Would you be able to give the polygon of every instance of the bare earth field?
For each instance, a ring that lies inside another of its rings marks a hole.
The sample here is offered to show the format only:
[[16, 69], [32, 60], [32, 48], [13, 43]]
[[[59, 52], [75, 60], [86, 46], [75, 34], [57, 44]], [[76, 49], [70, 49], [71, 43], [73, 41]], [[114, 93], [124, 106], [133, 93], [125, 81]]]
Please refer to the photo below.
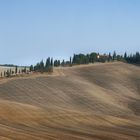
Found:
[[123, 63], [117, 63], [99, 64], [84, 66], [77, 66], [70, 68], [58, 68], [54, 70], [54, 74], [50, 76], [42, 75], [19, 78], [13, 78], [8, 80], [0, 81], [0, 140], [140, 140], [140, 67]]

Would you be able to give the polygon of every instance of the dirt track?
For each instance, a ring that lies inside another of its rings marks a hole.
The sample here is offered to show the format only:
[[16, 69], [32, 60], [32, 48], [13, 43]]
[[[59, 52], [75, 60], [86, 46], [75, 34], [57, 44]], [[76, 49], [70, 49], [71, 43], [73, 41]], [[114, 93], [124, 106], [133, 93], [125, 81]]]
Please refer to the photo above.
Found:
[[111, 63], [109, 64], [98, 64], [86, 66], [81, 66], [69, 68], [62, 68], [54, 70], [54, 75], [50, 76], [35, 76], [24, 78], [17, 78], [0, 83], [0, 140], [140, 140], [140, 67], [122, 63]]

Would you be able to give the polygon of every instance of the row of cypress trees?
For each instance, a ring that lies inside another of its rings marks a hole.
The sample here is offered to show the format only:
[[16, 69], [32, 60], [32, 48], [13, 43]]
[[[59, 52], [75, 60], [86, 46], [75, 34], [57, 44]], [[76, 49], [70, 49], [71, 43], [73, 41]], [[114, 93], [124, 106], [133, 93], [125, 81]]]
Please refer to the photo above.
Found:
[[89, 54], [74, 54], [73, 57], [70, 57], [69, 61], [61, 60], [63, 61], [58, 60], [54, 60], [53, 62], [53, 58], [48, 57], [45, 64], [43, 61], [43, 60], [35, 65], [36, 66], [31, 65], [30, 70], [31, 71], [48, 72], [53, 72], [53, 67], [56, 67], [63, 66], [61, 67], [70, 66], [84, 64], [86, 64], [98, 62], [103, 62], [101, 63], [107, 62], [118, 61], [122, 61], [130, 63], [139, 63], [140, 65], [140, 53], [138, 52], [136, 52], [136, 54], [127, 55], [126, 51], [124, 54], [125, 55], [120, 55], [115, 52], [117, 51], [114, 51], [113, 54], [109, 53], [110, 54], [101, 54], [94, 52], [93, 52]]
[[30, 67], [30, 71], [43, 72], [53, 72], [53, 67], [54, 65], [53, 58], [48, 57], [45, 64], [43, 61], [43, 60], [36, 64], [35, 66], [31, 65]]
[[26, 69], [28, 68], [25, 67], [21, 69], [18, 70], [18, 66], [13, 66], [11, 66], [16, 68], [14, 70], [13, 68], [11, 69], [9, 68], [3, 72], [0, 73], [0, 77], [9, 77], [19, 74], [27, 73], [30, 71]]
[[106, 54], [101, 55], [98, 53], [93, 52], [89, 54], [74, 54], [73, 57], [69, 57], [71, 58], [67, 61], [63, 60], [62, 61], [58, 60], [54, 60], [53, 62], [53, 58], [48, 57], [46, 60], [45, 64], [43, 60], [42, 60], [35, 65], [36, 66], [31, 65], [30, 67], [30, 71], [43, 72], [53, 72], [53, 67], [56, 67], [63, 66], [61, 67], [70, 66], [83, 64], [87, 64], [97, 62], [103, 62], [103, 63], [107, 61], [108, 61], [108, 62], [117, 60], [119, 61], [123, 59], [123, 56], [117, 55], [115, 51], [114, 52], [112, 56], [110, 52], [108, 55]]
[[138, 52], [137, 52], [134, 54], [127, 55], [125, 52], [124, 58], [128, 63], [139, 64], [140, 64], [140, 53]]
[[[124, 55], [118, 55], [114, 50], [114, 53], [113, 54], [109, 53], [110, 54], [102, 54], [104, 55], [94, 52], [93, 52], [89, 54], [74, 54], [73, 57], [69, 57], [71, 58], [67, 61], [63, 60], [62, 61], [58, 60], [53, 60], [53, 58], [48, 57], [45, 62], [42, 60], [35, 65], [36, 66], [31, 65], [30, 68], [31, 69], [27, 72], [33, 72], [32, 71], [44, 73], [42, 72], [53, 72], [53, 67], [56, 67], [63, 66], [61, 67], [70, 66], [84, 64], [94, 63], [96, 62], [100, 62], [105, 63], [103, 62], [120, 61], [124, 61], [128, 63], [131, 63], [140, 64], [140, 53], [138, 52], [134, 53], [136, 54], [127, 55], [126, 51]], [[9, 77], [12, 75], [20, 73], [27, 73], [26, 67], [20, 71], [18, 71], [18, 66], [15, 66], [15, 70], [13, 71], [10, 69], [6, 70], [3, 75]], [[2, 78], [2, 74], [1, 72], [1, 76]]]

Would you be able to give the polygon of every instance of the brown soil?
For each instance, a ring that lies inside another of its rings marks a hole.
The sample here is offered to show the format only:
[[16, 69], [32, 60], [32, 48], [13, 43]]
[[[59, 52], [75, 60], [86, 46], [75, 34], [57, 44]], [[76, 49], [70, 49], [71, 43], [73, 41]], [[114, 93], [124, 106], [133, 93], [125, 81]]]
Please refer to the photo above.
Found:
[[140, 140], [140, 67], [122, 63], [110, 63], [106, 64], [99, 64], [84, 66], [78, 66], [70, 68], [58, 68], [54, 70], [54, 74], [50, 76], [45, 75], [33, 75], [28, 77], [5, 79], [0, 83], [0, 140]]

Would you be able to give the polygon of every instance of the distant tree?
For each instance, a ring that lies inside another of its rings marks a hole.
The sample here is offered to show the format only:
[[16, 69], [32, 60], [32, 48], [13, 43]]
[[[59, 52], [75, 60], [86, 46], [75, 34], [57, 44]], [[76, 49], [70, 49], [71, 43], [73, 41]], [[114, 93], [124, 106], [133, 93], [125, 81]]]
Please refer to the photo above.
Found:
[[57, 61], [59, 67], [61, 64], [60, 60]]
[[14, 73], [14, 71], [12, 71], [12, 76]]
[[90, 60], [89, 58], [90, 63], [93, 63], [97, 61], [97, 53], [94, 52], [90, 54]]
[[122, 56], [121, 55], [117, 55], [117, 61], [121, 61], [122, 60]]
[[58, 61], [56, 60], [54, 60], [54, 67], [58, 67]]
[[18, 67], [16, 65], [15, 69], [15, 73], [16, 75], [18, 71]]
[[111, 53], [109, 53], [108, 58], [108, 62], [112, 61], [112, 58]]
[[12, 70], [10, 68], [10, 72], [9, 70], [10, 76], [12, 74]]
[[6, 71], [4, 71], [4, 78], [6, 75]]
[[50, 63], [51, 67], [53, 67], [54, 63], [53, 65], [53, 58], [51, 58], [51, 65]]
[[[53, 64], [54, 66], [53, 62], [53, 58], [49, 59], [51, 58], [49, 56], [46, 60], [46, 63], [44, 64], [43, 60], [39, 63], [37, 63], [34, 67], [34, 71], [41, 72], [41, 73], [46, 72], [52, 72], [53, 70]], [[32, 69], [32, 66], [30, 66], [30, 69]], [[56, 65], [56, 62], [55, 63]]]
[[34, 68], [32, 64], [30, 67], [30, 72], [34, 71]]
[[60, 64], [60, 60], [54, 60], [54, 67], [59, 67], [61, 63]]
[[136, 52], [136, 61], [135, 59], [136, 63], [140, 63], [140, 53], [138, 52]]
[[51, 61], [49, 56], [46, 61], [46, 63], [45, 67], [47, 68], [51, 65]]
[[90, 62], [90, 55], [88, 53], [85, 57], [85, 64], [89, 64]]
[[117, 58], [116, 51], [114, 51], [113, 56], [113, 60], [116, 60]]
[[76, 64], [76, 55], [74, 53], [73, 57], [72, 64]]
[[43, 60], [42, 60], [39, 65], [39, 67], [38, 71], [43, 72], [44, 72], [45, 68]]
[[125, 60], [129, 63], [140, 64], [140, 53], [138, 52], [137, 52], [134, 54], [127, 55], [126, 59]]
[[24, 72], [26, 73], [27, 72], [27, 68], [25, 66], [24, 68]]
[[42, 59], [40, 62], [40, 68], [43, 69], [44, 69], [45, 65]]
[[64, 68], [65, 64], [65, 60], [63, 60], [61, 64], [61, 66], [63, 66]]
[[70, 57], [70, 66], [72, 66], [72, 57]]
[[40, 63], [38, 63], [34, 66], [34, 70], [37, 71], [40, 69]]
[[8, 77], [12, 76], [11, 75], [9, 70], [7, 70], [6, 75]]
[[125, 61], [127, 58], [127, 53], [125, 52], [124, 57]]

